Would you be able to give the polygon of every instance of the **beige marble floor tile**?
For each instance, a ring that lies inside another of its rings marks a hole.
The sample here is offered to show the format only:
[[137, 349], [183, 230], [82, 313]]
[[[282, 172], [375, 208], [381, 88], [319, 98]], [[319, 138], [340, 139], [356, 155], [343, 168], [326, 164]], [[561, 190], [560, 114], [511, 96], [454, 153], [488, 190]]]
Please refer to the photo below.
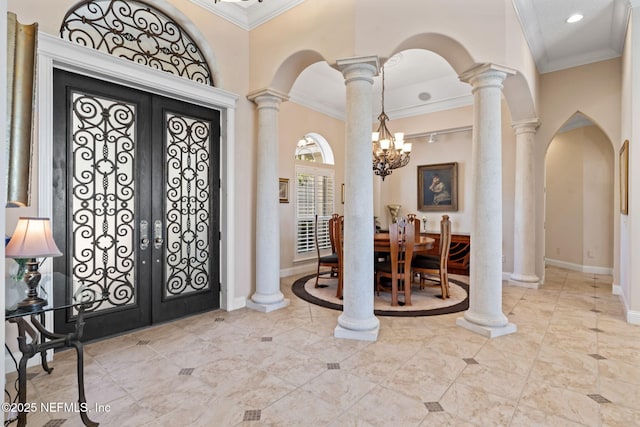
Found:
[[[267, 407], [263, 408], [261, 412], [260, 425], [271, 426], [320, 426], [329, 424], [340, 414], [334, 406], [315, 395], [305, 390], [297, 389]], [[251, 426], [255, 424], [247, 423], [242, 425]]]
[[173, 377], [170, 381], [158, 383], [145, 389], [140, 393], [132, 394], [139, 405], [153, 411], [157, 417], [164, 415], [178, 408], [186, 406], [187, 404], [204, 406], [210, 400], [212, 392], [211, 387], [198, 379], [190, 376]]
[[544, 412], [525, 405], [519, 405], [510, 424], [511, 427], [580, 427], [585, 425], [565, 418], [550, 414]]
[[554, 386], [570, 390], [587, 395], [593, 393], [598, 389], [597, 376], [597, 371], [589, 371], [571, 367], [543, 360], [537, 360], [534, 364], [530, 374], [529, 380], [537, 382], [549, 384]]
[[489, 394], [493, 394], [509, 400], [516, 402], [522, 392], [527, 380], [527, 376], [518, 374], [511, 371], [500, 369], [495, 367], [491, 368], [480, 364], [469, 364], [461, 373], [456, 380], [456, 384], [463, 384], [473, 388], [482, 390]]
[[516, 405], [515, 401], [498, 396], [479, 389], [456, 382], [449, 389], [440, 401], [441, 405], [445, 411], [452, 415], [468, 422], [476, 422], [480, 421], [482, 425], [501, 426], [507, 426], [509, 423], [514, 412]]
[[530, 371], [536, 356], [536, 353], [528, 354], [516, 354], [505, 351], [493, 340], [485, 345], [473, 358], [481, 365], [491, 368], [500, 369], [522, 376], [528, 375]]
[[440, 353], [435, 351], [427, 345], [420, 351], [415, 354], [404, 363], [400, 364], [400, 369], [406, 371], [424, 372], [429, 373], [433, 376], [441, 377], [449, 382], [458, 377], [467, 364], [461, 357]]
[[[520, 400], [519, 406], [525, 405], [525, 406], [536, 409], [546, 414], [565, 418], [575, 422], [594, 427], [599, 425], [599, 404], [585, 394], [558, 387], [545, 383], [530, 380], [527, 384]], [[595, 389], [592, 393], [598, 393]]]
[[158, 414], [140, 405], [135, 401], [129, 397], [125, 397], [111, 402], [109, 412], [104, 412], [91, 414], [91, 419], [103, 426], [139, 427], [153, 421], [157, 418]]
[[603, 378], [606, 378], [611, 380], [625, 382], [640, 385], [640, 366], [633, 364], [615, 360], [606, 360], [598, 360], [599, 375]]
[[577, 373], [592, 376], [598, 374], [598, 360], [589, 354], [580, 352], [572, 351], [566, 348], [558, 347], [549, 344], [545, 344], [541, 348], [537, 356], [538, 360], [548, 362], [560, 367], [571, 369]]
[[283, 380], [268, 372], [262, 371], [255, 371], [253, 375], [245, 377], [242, 381], [233, 382], [223, 397], [245, 404], [248, 408], [264, 408], [281, 399], [297, 389], [297, 387], [288, 382]]
[[258, 367], [284, 380], [293, 385], [300, 386], [304, 384], [323, 373], [327, 370], [327, 363], [317, 358], [288, 349], [273, 350], [272, 354], [265, 357], [261, 363], [257, 364]]
[[328, 370], [314, 378], [300, 388], [303, 390], [309, 392], [317, 396], [334, 407], [336, 412], [339, 413], [348, 409], [358, 401], [366, 394], [375, 388], [376, 384], [365, 379], [358, 377], [340, 369]]
[[438, 402], [454, 381], [445, 377], [431, 366], [426, 365], [419, 368], [407, 364], [399, 368], [381, 384], [382, 386], [423, 402]]
[[107, 370], [110, 372], [116, 372], [137, 363], [146, 363], [161, 356], [157, 352], [147, 345], [136, 345], [131, 347], [120, 349], [109, 353], [96, 355], [95, 360]]
[[603, 404], [601, 407], [601, 412], [602, 426], [613, 427], [621, 427], [640, 426], [640, 410], [633, 409], [613, 404]]
[[482, 426], [482, 420], [477, 420], [477, 423], [473, 423], [468, 421], [463, 420], [448, 413], [444, 412], [429, 412], [419, 427], [431, 427], [435, 426], [442, 427], [473, 427]]
[[640, 410], [640, 385], [617, 380], [613, 380], [604, 377], [600, 377], [600, 386], [599, 393], [616, 405], [623, 406], [635, 410]]
[[420, 424], [428, 414], [428, 412], [423, 402], [418, 399], [411, 398], [404, 394], [380, 386], [379, 385], [356, 403], [349, 409], [349, 413], [366, 422], [371, 425], [380, 426], [416, 426]]

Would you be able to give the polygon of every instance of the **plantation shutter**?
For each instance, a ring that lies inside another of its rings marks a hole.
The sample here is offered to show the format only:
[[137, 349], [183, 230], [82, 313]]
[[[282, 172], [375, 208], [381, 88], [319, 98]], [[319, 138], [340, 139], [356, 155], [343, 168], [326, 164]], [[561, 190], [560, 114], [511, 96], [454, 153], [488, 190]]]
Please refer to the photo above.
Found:
[[315, 252], [315, 240], [314, 231], [315, 215], [318, 214], [318, 241], [321, 249], [331, 248], [330, 238], [328, 230], [328, 221], [334, 210], [334, 188], [333, 171], [319, 168], [313, 168], [298, 166], [296, 170], [296, 228], [297, 232], [296, 249], [296, 254], [303, 254]]

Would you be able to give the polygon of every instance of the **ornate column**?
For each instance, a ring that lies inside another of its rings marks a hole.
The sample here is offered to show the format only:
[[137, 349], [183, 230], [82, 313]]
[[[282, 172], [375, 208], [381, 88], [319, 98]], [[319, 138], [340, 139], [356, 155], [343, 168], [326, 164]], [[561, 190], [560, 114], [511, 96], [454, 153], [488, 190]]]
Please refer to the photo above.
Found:
[[270, 312], [287, 306], [291, 302], [280, 292], [280, 243], [279, 218], [278, 163], [278, 116], [280, 103], [288, 99], [287, 95], [270, 89], [250, 93], [248, 98], [257, 104], [258, 118], [257, 174], [256, 231], [256, 291], [247, 303], [247, 307], [264, 312]]
[[461, 74], [460, 79], [471, 84], [474, 97], [474, 112], [471, 167], [472, 175], [472, 185], [470, 189], [473, 196], [471, 209], [472, 215], [472, 228], [470, 262], [470, 305], [463, 317], [457, 319], [456, 324], [490, 338], [516, 332], [516, 326], [508, 322], [507, 318], [502, 312], [502, 210], [501, 119], [501, 95], [502, 83], [507, 76], [513, 74], [512, 70], [492, 64], [480, 64]]
[[337, 60], [338, 67], [345, 77], [346, 91], [345, 185], [344, 230], [344, 267], [343, 312], [339, 317], [334, 333], [334, 337], [376, 341], [379, 329], [379, 321], [374, 315], [374, 290], [373, 241], [374, 236], [372, 148], [371, 136], [372, 128], [372, 91], [373, 77], [378, 71], [378, 57], [365, 57]]
[[536, 243], [535, 232], [535, 186], [534, 153], [535, 134], [540, 122], [536, 117], [535, 119], [520, 121], [512, 124], [516, 134], [515, 203], [514, 210], [514, 263], [513, 272], [509, 279], [511, 284], [531, 288], [537, 288], [540, 280], [535, 273], [536, 262], [535, 257]]

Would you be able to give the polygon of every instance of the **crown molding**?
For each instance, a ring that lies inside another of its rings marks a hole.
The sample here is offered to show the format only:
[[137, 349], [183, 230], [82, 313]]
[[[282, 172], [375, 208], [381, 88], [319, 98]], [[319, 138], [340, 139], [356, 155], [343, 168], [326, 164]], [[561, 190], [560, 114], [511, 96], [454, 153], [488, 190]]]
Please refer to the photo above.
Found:
[[[385, 110], [391, 120], [417, 116], [441, 111], [473, 105], [473, 95], [464, 95], [423, 104], [405, 107], [399, 109]], [[331, 107], [302, 93], [297, 93], [291, 92], [289, 101], [310, 109], [317, 112], [342, 121], [346, 120], [346, 114], [343, 109]], [[374, 123], [377, 119], [378, 111], [374, 115]]]
[[215, 4], [213, 0], [189, 0], [193, 3], [207, 10], [212, 13], [221, 17], [247, 31], [254, 29], [277, 16], [302, 3], [305, 0], [290, 0], [277, 2], [267, 0], [259, 4], [245, 5], [222, 2]]
[[466, 106], [473, 105], [473, 94], [449, 98], [427, 103], [391, 110], [386, 111], [390, 119], [397, 119], [410, 117], [432, 113]]
[[611, 48], [607, 48], [581, 55], [568, 56], [554, 61], [542, 61], [539, 66], [539, 72], [542, 74], [566, 69], [584, 65], [616, 58], [621, 56], [621, 54]]

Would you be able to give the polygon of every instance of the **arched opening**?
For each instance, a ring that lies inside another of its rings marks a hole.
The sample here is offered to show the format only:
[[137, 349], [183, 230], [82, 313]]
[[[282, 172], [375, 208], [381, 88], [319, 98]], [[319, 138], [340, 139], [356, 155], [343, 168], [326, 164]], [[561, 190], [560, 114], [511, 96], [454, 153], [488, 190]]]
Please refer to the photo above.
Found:
[[335, 189], [334, 157], [330, 145], [323, 136], [316, 133], [308, 133], [298, 141], [295, 150], [295, 211], [296, 239], [294, 260], [305, 260], [316, 255], [316, 245], [321, 250], [330, 249], [331, 245], [328, 226], [328, 222], [331, 216], [335, 211]]
[[545, 159], [545, 264], [595, 274], [611, 274], [613, 266], [613, 243], [614, 183], [615, 157], [611, 142], [604, 132], [589, 117], [577, 111], [558, 131], [547, 148]]

